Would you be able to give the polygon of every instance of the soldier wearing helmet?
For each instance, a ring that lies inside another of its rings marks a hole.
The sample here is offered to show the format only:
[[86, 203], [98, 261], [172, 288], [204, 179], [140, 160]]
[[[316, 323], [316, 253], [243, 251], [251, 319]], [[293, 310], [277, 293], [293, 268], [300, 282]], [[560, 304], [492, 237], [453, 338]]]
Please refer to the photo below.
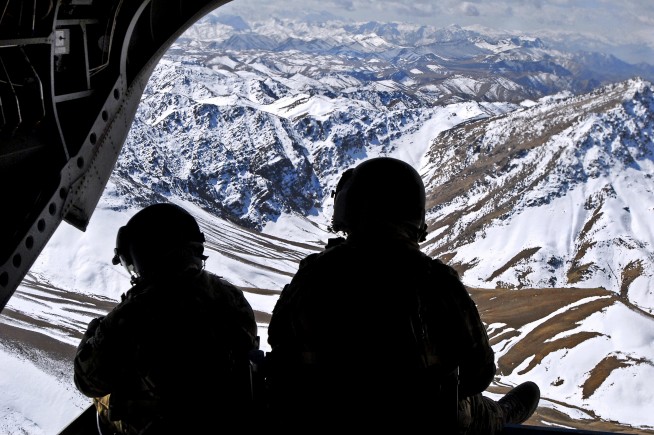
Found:
[[202, 270], [206, 258], [203, 254], [205, 239], [194, 217], [177, 205], [166, 203], [159, 203], [145, 208], [132, 217], [127, 224], [119, 229], [116, 239], [116, 247], [112, 261], [114, 265], [121, 264], [127, 269], [132, 278], [132, 285], [144, 280], [155, 282], [168, 279], [171, 274], [178, 275], [190, 271], [198, 271]]
[[[268, 379], [272, 414], [276, 425], [295, 433], [316, 424], [334, 430], [344, 426], [369, 432], [400, 425], [407, 434], [430, 428], [440, 433], [492, 435], [501, 432], [504, 424], [524, 422], [534, 411], [541, 395], [536, 384], [529, 382], [520, 385], [496, 402], [481, 395], [495, 376], [494, 353], [476, 307], [454, 269], [420, 251], [420, 244], [428, 234], [425, 219], [425, 189], [419, 173], [408, 163], [388, 156], [369, 159], [344, 172], [335, 190], [332, 230], [346, 235], [329, 240], [325, 250], [304, 258], [290, 283], [285, 286], [273, 311], [268, 332], [269, 352]], [[298, 425], [288, 425], [288, 408], [301, 417]]]
[[149, 205], [137, 213], [118, 231], [112, 264], [122, 264], [130, 273], [132, 287], [122, 297], [122, 301], [106, 315], [93, 319], [79, 344], [74, 363], [74, 382], [79, 391], [92, 398], [103, 425], [120, 434], [138, 434], [201, 433], [221, 414], [223, 423], [236, 422], [251, 411], [250, 356], [259, 346], [254, 313], [242, 291], [224, 279], [204, 269], [204, 237], [194, 217], [181, 207], [167, 203]]
[[425, 239], [427, 227], [425, 223], [425, 189], [421, 178], [415, 169], [407, 163], [397, 159], [385, 157], [364, 161], [355, 168], [346, 170], [343, 174], [334, 192], [334, 212], [332, 220], [332, 230], [336, 232], [341, 231], [349, 235], [356, 234], [384, 234], [401, 232], [409, 242], [421, 242]]

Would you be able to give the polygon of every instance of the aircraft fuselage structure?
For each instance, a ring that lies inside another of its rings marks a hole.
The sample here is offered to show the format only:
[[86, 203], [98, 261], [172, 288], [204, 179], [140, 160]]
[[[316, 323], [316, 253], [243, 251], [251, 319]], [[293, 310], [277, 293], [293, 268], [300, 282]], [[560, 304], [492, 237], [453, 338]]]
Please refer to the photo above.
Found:
[[0, 193], [2, 200], [2, 220], [0, 224], [0, 311], [4, 307], [62, 220], [84, 231], [107, 183], [127, 135], [144, 89], [154, 67], [176, 38], [201, 17], [230, 0], [163, 0], [110, 1], [84, 0], [17, 2], [8, 0], [0, 17]]

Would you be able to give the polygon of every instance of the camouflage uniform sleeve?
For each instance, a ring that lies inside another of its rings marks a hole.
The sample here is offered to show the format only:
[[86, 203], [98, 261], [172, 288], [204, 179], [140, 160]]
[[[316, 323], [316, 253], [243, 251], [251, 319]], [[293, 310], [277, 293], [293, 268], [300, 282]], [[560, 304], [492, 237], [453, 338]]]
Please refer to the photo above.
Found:
[[274, 306], [269, 324], [268, 333], [268, 343], [273, 350], [279, 345], [284, 338], [289, 336], [290, 326], [290, 319], [287, 314], [287, 310], [290, 298], [291, 289], [290, 284], [286, 284], [283, 288], [277, 301]]
[[125, 372], [125, 361], [130, 360], [129, 355], [130, 351], [129, 327], [126, 314], [130, 309], [130, 304], [127, 299], [114, 308], [108, 315], [92, 319], [78, 346], [74, 361], [74, 381], [77, 388], [81, 393], [89, 397], [101, 397], [112, 392]]
[[300, 261], [297, 273], [293, 277], [290, 282], [284, 286], [278, 299], [273, 309], [272, 315], [269, 323], [268, 336], [268, 342], [273, 350], [284, 341], [288, 343], [295, 335], [293, 331], [293, 319], [291, 315], [295, 301], [300, 296], [297, 290], [301, 287], [300, 283], [304, 280], [304, 276], [311, 265], [320, 255], [320, 253], [314, 253], [307, 256]]
[[448, 283], [446, 287], [455, 307], [456, 317], [452, 317], [452, 322], [455, 323], [453, 330], [457, 331], [456, 338], [459, 366], [460, 384], [459, 389], [462, 396], [467, 397], [484, 391], [491, 383], [496, 371], [496, 366], [494, 358], [494, 352], [490, 344], [486, 329], [482, 321], [475, 303], [454, 269], [435, 259], [437, 266], [447, 277]]

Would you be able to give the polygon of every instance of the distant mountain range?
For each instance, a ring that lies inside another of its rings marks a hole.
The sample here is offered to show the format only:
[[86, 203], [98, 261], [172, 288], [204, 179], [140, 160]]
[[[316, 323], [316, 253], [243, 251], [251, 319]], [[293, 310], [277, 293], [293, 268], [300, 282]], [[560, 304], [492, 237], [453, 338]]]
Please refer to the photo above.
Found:
[[[391, 155], [406, 160], [419, 170], [427, 186], [429, 236], [422, 250], [454, 265], [477, 301], [499, 360], [493, 394], [525, 379], [538, 379], [544, 397], [538, 423], [611, 430], [627, 425], [652, 434], [654, 422], [646, 410], [654, 406], [652, 377], [654, 364], [654, 151], [654, 66], [632, 65], [599, 53], [571, 52], [551, 39], [484, 33], [455, 26], [439, 29], [395, 23], [341, 24], [270, 20], [256, 23], [217, 14], [208, 15], [185, 33], [164, 56], [148, 83], [129, 135], [101, 204], [102, 212], [120, 215], [157, 199], [184, 202], [203, 209], [201, 223], [207, 235], [211, 256], [250, 267], [251, 275], [232, 278], [254, 300], [267, 299], [258, 306], [258, 320], [265, 325], [275, 298], [303, 255], [324, 245], [331, 213], [331, 192], [343, 170], [370, 156]], [[17, 307], [21, 298], [37, 299], [61, 290], [74, 293], [75, 311], [90, 317], [105, 308], [119, 286], [106, 283], [111, 273], [103, 273], [105, 290], [98, 290], [100, 283], [65, 282], [58, 278], [62, 268], [47, 248], [6, 311], [11, 327], [20, 328], [25, 314]], [[305, 224], [281, 231], [286, 221], [293, 218]], [[61, 324], [60, 312], [53, 308], [49, 325]], [[80, 335], [84, 321], [74, 323]], [[639, 390], [631, 396], [624, 389]]]
[[[650, 81], [654, 80], [654, 65], [650, 63], [629, 64], [613, 56], [576, 48], [591, 45], [602, 46], [600, 41], [582, 43], [571, 36], [551, 35], [539, 37], [511, 34], [489, 29], [464, 28], [454, 25], [444, 28], [398, 23], [371, 22], [348, 25], [337, 21], [312, 23], [271, 19], [263, 22], [247, 23], [240, 16], [210, 15], [193, 26], [179, 42], [182, 46], [191, 41], [211, 50], [247, 51], [256, 52], [263, 58], [268, 53], [284, 52], [292, 58], [294, 52], [317, 56], [322, 60], [319, 64], [310, 62], [312, 68], [300, 68], [304, 64], [278, 59], [274, 63], [293, 64], [301, 74], [320, 79], [337, 73], [371, 82], [389, 80], [408, 94], [442, 103], [473, 99], [479, 101], [521, 101], [526, 98], [536, 98], [565, 90], [575, 93], [589, 92], [600, 85], [624, 80], [637, 76]], [[461, 87], [461, 78], [470, 86]]]
[[[141, 192], [143, 184], [159, 194], [174, 194], [197, 203], [222, 218], [258, 231], [287, 212], [307, 216], [329, 213], [330, 194], [340, 173], [365, 156], [403, 152], [421, 156], [414, 164], [423, 172], [429, 188], [430, 224], [440, 235], [424, 246], [430, 253], [452, 258], [471, 285], [515, 288], [571, 285], [617, 288], [643, 309], [654, 309], [654, 299], [643, 289], [651, 287], [654, 262], [652, 231], [635, 231], [651, 225], [652, 147], [652, 88], [650, 82], [634, 76], [648, 69], [598, 54], [562, 52], [535, 38], [484, 35], [457, 27], [429, 30], [423, 26], [371, 23], [354, 26], [271, 21], [251, 25], [237, 17], [210, 16], [193, 27], [170, 50], [152, 76], [116, 169], [126, 192]], [[478, 257], [475, 241], [490, 230], [511, 232], [533, 210], [567, 209], [571, 206], [584, 210], [556, 217], [558, 229], [566, 227], [570, 233], [566, 244], [550, 242], [561, 237], [531, 229], [532, 239], [504, 248], [492, 272]], [[624, 196], [625, 183], [635, 186], [628, 189], [635, 197]], [[573, 194], [575, 203], [559, 205]], [[601, 57], [603, 68], [593, 68]]]

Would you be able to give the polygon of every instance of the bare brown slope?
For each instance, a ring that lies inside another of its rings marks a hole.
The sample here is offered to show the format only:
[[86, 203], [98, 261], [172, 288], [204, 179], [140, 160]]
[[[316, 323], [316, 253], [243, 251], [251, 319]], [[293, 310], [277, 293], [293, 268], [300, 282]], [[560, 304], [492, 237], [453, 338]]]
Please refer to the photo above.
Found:
[[[505, 326], [493, 329], [489, 334], [492, 343], [496, 344], [527, 324], [548, 318], [520, 340], [519, 344], [513, 347], [497, 361], [499, 374], [507, 375], [523, 362], [533, 357], [528, 365], [520, 374], [525, 374], [550, 353], [562, 349], [570, 349], [598, 334], [590, 332], [574, 333], [549, 342], [552, 337], [577, 327], [578, 323], [590, 315], [616, 303], [624, 302], [612, 292], [602, 289], [585, 289], [553, 288], [551, 289], [526, 289], [518, 290], [496, 289], [469, 289], [485, 324], [504, 324]], [[579, 429], [635, 434], [654, 434], [654, 430], [633, 428], [616, 422], [603, 420], [592, 412], [554, 400], [548, 397], [542, 399], [584, 414], [586, 418], [582, 420], [574, 420], [565, 414], [544, 406], [539, 407], [537, 412], [525, 423], [538, 426], [558, 426]], [[645, 361], [636, 361], [614, 356], [603, 359], [601, 363], [590, 372], [583, 386], [584, 397], [589, 397], [607, 378], [612, 371], [631, 364], [652, 363]], [[488, 390], [494, 393], [504, 393], [509, 390], [509, 386], [493, 385]], [[579, 304], [575, 307], [555, 313], [563, 308], [588, 298], [587, 302]]]
[[[576, 334], [546, 344], [548, 339], [575, 327], [577, 322], [595, 312], [615, 303], [624, 303], [622, 299], [604, 289], [551, 289], [495, 290], [469, 289], [478, 306], [482, 318], [486, 324], [506, 324], [503, 328], [493, 330], [490, 338], [494, 342], [525, 325], [551, 316], [524, 338], [498, 361], [498, 372], [508, 374], [523, 361], [535, 356], [533, 364], [557, 349], [573, 346], [589, 338], [591, 334]], [[64, 378], [70, 376], [75, 348], [35, 331], [46, 326], [42, 320], [8, 309], [0, 319], [0, 339], [4, 345], [39, 364], [45, 370]], [[591, 412], [545, 397], [542, 399], [555, 403], [563, 409], [567, 408], [585, 414], [587, 418], [580, 420], [573, 420], [565, 414], [542, 405], [526, 424], [541, 426], [558, 426], [572, 428], [635, 434], [654, 434], [654, 430], [635, 429], [615, 422], [602, 420]], [[50, 305], [59, 301], [70, 309], [90, 315], [97, 309], [108, 311], [117, 302], [105, 300], [95, 300], [91, 297], [57, 289], [40, 287], [41, 292], [35, 293], [30, 297], [43, 297]], [[615, 357], [605, 359], [593, 369], [583, 387], [585, 396], [591, 396], [612, 371], [627, 364], [646, 363]], [[550, 316], [558, 310], [587, 298], [600, 297], [579, 306]], [[510, 387], [498, 384], [488, 388], [491, 393], [505, 393]], [[269, 319], [269, 313], [256, 312], [257, 321], [265, 325]], [[247, 288], [246, 292], [271, 295], [278, 291]], [[11, 319], [25, 322], [25, 330], [15, 325]], [[83, 325], [75, 325], [81, 329], [74, 334], [81, 337]], [[35, 330], [28, 327], [36, 326]]]

